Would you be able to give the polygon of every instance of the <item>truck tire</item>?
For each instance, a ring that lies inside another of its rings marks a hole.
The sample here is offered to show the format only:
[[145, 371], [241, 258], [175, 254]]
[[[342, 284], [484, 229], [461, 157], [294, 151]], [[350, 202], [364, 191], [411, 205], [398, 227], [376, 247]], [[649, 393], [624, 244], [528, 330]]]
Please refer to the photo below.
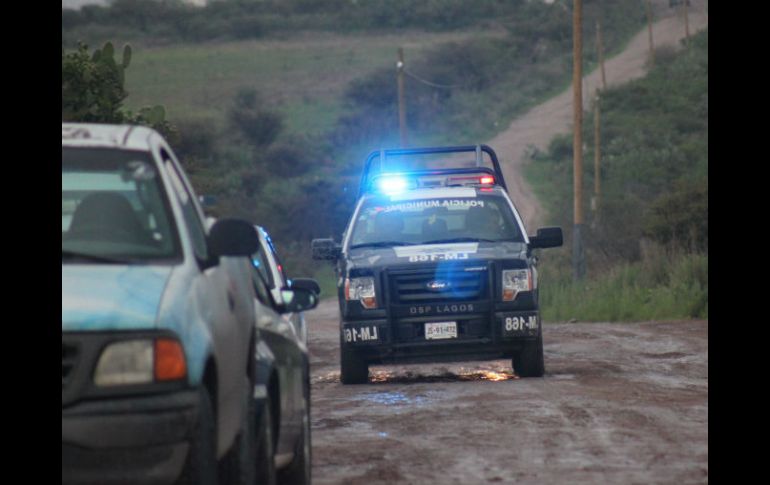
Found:
[[188, 455], [182, 473], [177, 481], [177, 485], [217, 485], [216, 431], [216, 423], [211, 398], [206, 388], [201, 386], [199, 390], [199, 407], [197, 419], [190, 441]]
[[257, 441], [256, 467], [257, 483], [261, 485], [276, 485], [276, 473], [274, 455], [273, 420], [269, 395], [265, 400], [259, 417], [259, 421]]
[[542, 334], [542, 330], [536, 340], [525, 343], [524, 347], [518, 352], [514, 354], [512, 361], [513, 370], [519, 377], [542, 377], [545, 372]]
[[253, 395], [253, 385], [248, 377], [245, 377], [244, 401], [243, 405], [245, 410], [239, 433], [232, 447], [224, 457], [220, 465], [220, 483], [236, 485], [256, 485], [256, 458], [257, 448], [256, 437], [257, 433], [256, 410], [256, 405]]
[[340, 353], [340, 358], [341, 380], [342, 384], [362, 384], [368, 382], [368, 363], [353, 351], [345, 349], [341, 344]]

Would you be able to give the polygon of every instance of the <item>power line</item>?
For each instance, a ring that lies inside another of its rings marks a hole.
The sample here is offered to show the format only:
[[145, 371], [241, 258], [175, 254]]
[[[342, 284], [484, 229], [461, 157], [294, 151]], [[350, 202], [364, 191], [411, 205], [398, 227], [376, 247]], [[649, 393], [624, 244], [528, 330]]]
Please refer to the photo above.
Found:
[[449, 85], [434, 83], [430, 81], [424, 79], [409, 71], [404, 68], [403, 72], [414, 79], [429, 86], [436, 87], [434, 88], [450, 89], [467, 87], [469, 84], [459, 84]]

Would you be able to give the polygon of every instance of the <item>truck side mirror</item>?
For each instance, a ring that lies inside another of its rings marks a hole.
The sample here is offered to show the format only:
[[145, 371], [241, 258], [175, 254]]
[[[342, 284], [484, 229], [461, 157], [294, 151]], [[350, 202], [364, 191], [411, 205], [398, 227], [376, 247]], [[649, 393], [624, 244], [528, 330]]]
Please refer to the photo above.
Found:
[[284, 304], [280, 306], [279, 311], [281, 313], [287, 313], [300, 312], [312, 309], [316, 307], [319, 301], [317, 294], [310, 290], [302, 288], [282, 288], [281, 293]]
[[337, 244], [333, 239], [313, 239], [311, 243], [312, 255], [313, 259], [318, 260], [335, 260], [341, 255], [341, 245]]
[[561, 227], [545, 227], [537, 230], [537, 236], [530, 236], [530, 248], [544, 248], [559, 247], [563, 245], [563, 235]]
[[295, 289], [300, 288], [305, 289], [311, 291], [317, 295], [320, 295], [321, 290], [319, 285], [317, 281], [313, 279], [309, 278], [292, 278], [291, 281], [291, 289]]

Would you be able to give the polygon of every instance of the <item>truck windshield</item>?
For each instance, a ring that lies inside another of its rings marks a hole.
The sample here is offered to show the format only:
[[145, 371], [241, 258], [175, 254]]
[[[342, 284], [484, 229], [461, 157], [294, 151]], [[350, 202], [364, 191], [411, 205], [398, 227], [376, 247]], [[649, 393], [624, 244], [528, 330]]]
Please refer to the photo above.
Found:
[[62, 147], [62, 261], [85, 261], [93, 263], [118, 263], [177, 258], [180, 253], [178, 240], [168, 204], [157, 169], [151, 158], [145, 152], [100, 148], [74, 148]]
[[472, 198], [440, 198], [392, 202], [386, 199], [370, 199], [361, 207], [354, 225], [349, 248], [363, 247], [390, 246], [420, 244], [434, 244], [456, 242], [489, 241], [503, 241], [524, 242], [523, 234], [505, 199], [497, 196], [480, 196]]

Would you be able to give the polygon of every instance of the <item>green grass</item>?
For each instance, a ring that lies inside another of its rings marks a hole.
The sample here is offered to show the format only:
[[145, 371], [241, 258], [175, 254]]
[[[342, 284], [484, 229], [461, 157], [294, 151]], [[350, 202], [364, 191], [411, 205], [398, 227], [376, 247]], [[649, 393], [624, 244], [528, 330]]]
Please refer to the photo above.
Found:
[[423, 51], [443, 42], [475, 36], [499, 35], [493, 31], [473, 31], [456, 33], [416, 33], [377, 35], [353, 34], [342, 36], [325, 33], [307, 33], [290, 40], [252, 40], [190, 45], [134, 46], [133, 62], [126, 72], [126, 87], [129, 94], [125, 104], [131, 110], [163, 101], [170, 121], [186, 118], [211, 118], [221, 126], [235, 93], [242, 87], [256, 88], [267, 105], [285, 115], [287, 134], [300, 133], [306, 134], [323, 133], [331, 128], [344, 108], [342, 95], [349, 82], [374, 70], [393, 65], [393, 80], [395, 84], [395, 64], [397, 47], [402, 46], [408, 59], [418, 57]]
[[333, 266], [327, 263], [324, 263], [319, 267], [314, 275], [314, 280], [315, 278], [321, 288], [321, 299], [336, 298], [337, 296], [337, 292], [336, 275]]
[[667, 256], [658, 255], [641, 262], [617, 265], [607, 272], [582, 282], [576, 283], [568, 278], [569, 271], [557, 271], [546, 269], [541, 279], [540, 302], [543, 319], [547, 321], [628, 321], [686, 319], [693, 318], [708, 319], [708, 255], [689, 255]]

